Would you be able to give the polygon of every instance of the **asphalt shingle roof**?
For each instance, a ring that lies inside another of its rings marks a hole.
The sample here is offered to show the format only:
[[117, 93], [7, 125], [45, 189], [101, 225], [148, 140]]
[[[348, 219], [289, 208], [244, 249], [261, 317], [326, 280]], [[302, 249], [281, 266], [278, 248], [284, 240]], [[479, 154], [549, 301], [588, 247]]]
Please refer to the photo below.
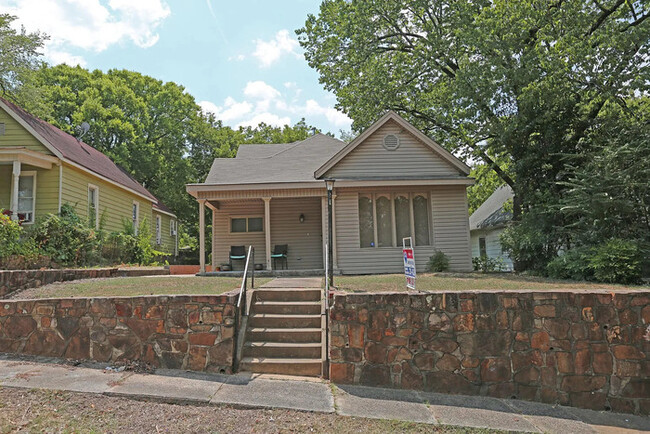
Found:
[[236, 158], [221, 158], [215, 159], [204, 184], [247, 184], [270, 183], [305, 182], [315, 182], [314, 172], [324, 164], [346, 145], [343, 141], [322, 134], [316, 134], [302, 141], [286, 144], [240, 145]]
[[503, 204], [514, 196], [512, 190], [509, 186], [505, 185], [498, 188], [469, 218], [469, 224], [470, 230], [480, 229], [502, 225], [512, 219], [512, 213], [503, 209]]
[[97, 174], [148, 197], [154, 201], [158, 201], [147, 189], [119, 167], [107, 156], [98, 150], [50, 124], [29, 113], [6, 99], [0, 98], [4, 104], [40, 135], [43, 139], [60, 152], [63, 157]]

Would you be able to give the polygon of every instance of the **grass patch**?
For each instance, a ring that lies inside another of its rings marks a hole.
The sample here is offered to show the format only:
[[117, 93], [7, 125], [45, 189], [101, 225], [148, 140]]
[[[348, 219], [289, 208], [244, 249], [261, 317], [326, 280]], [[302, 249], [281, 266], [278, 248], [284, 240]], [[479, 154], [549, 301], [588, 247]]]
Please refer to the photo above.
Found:
[[[515, 290], [583, 289], [588, 290], [603, 289], [621, 290], [625, 289], [650, 290], [649, 286], [630, 286], [573, 281], [555, 280], [529, 276], [523, 276], [512, 274], [453, 273], [424, 273], [417, 276], [416, 287], [418, 291], [428, 291], [432, 292], [451, 291], [486, 290], [502, 291]], [[335, 277], [335, 285], [340, 290], [350, 292], [406, 292], [405, 277], [401, 274], [388, 274], [386, 275], [342, 276]]]
[[[55, 283], [37, 288], [30, 289], [16, 293], [12, 298], [52, 298], [75, 297], [103, 297], [126, 296], [159, 295], [179, 295], [183, 294], [200, 295], [208, 294], [212, 295], [224, 293], [239, 288], [241, 284], [241, 278], [233, 277], [154, 276], [152, 277], [125, 277], [94, 279]], [[257, 287], [271, 280], [269, 278], [255, 278]]]

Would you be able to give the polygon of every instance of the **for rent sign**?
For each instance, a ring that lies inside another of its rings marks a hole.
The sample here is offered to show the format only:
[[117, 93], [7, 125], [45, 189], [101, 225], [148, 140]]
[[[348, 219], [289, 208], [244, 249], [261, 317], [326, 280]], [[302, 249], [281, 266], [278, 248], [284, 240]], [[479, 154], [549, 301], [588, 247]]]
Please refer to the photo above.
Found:
[[414, 252], [412, 244], [412, 238], [403, 238], [403, 253], [404, 267], [406, 280], [406, 284], [407, 288], [415, 290], [416, 270], [415, 262], [414, 257]]

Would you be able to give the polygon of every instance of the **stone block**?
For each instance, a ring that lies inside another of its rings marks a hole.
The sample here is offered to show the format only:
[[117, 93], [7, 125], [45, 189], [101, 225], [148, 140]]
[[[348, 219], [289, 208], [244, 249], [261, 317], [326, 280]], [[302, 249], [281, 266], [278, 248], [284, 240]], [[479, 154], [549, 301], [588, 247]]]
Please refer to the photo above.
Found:
[[503, 382], [511, 380], [511, 372], [510, 361], [505, 357], [503, 358], [494, 358], [484, 359], [481, 364], [481, 380], [484, 382]]
[[354, 383], [354, 376], [355, 366], [350, 363], [330, 363], [330, 381], [334, 383], [349, 384]]
[[542, 331], [533, 334], [531, 338], [531, 347], [536, 349], [540, 349], [542, 351], [548, 351], [550, 347], [550, 335], [546, 332]]
[[593, 354], [593, 363], [592, 365], [594, 374], [612, 374], [613, 370], [612, 358], [610, 354], [602, 352], [598, 352]]
[[190, 345], [212, 346], [215, 342], [217, 336], [213, 333], [192, 333], [188, 335]]
[[364, 365], [361, 372], [359, 383], [363, 385], [374, 386], [389, 386], [393, 385], [391, 379], [389, 368], [387, 365], [381, 365]]
[[568, 392], [587, 392], [599, 390], [606, 384], [606, 376], [590, 376], [568, 375], [562, 378], [561, 389]]
[[365, 348], [365, 358], [367, 362], [377, 364], [381, 364], [386, 362], [387, 350], [386, 346], [380, 343], [373, 342], [369, 342]]
[[538, 367], [533, 366], [529, 366], [524, 368], [518, 372], [514, 376], [514, 381], [518, 383], [528, 384], [535, 383], [539, 380], [540, 376], [540, 372]]
[[508, 331], [494, 331], [492, 332], [485, 332], [467, 333], [458, 335], [458, 341], [462, 354], [466, 356], [487, 357], [504, 355], [508, 353], [512, 334]]
[[436, 356], [432, 353], [418, 353], [420, 354], [415, 354], [413, 358], [413, 362], [420, 370], [425, 371], [429, 371], [433, 369], [435, 362]]
[[348, 334], [349, 346], [353, 348], [364, 348], [365, 336], [364, 338], [365, 332], [365, 326], [360, 324], [349, 324], [348, 329]]
[[534, 307], [534, 315], [538, 317], [547, 318], [556, 316], [556, 310], [555, 305], [549, 304], [546, 304], [542, 305], [538, 305]]
[[453, 371], [457, 370], [460, 366], [460, 361], [454, 356], [450, 354], [445, 354], [437, 361], [436, 366], [439, 370], [449, 371]]
[[637, 348], [633, 346], [629, 345], [617, 345], [612, 347], [612, 351], [616, 359], [645, 359], [645, 354]]
[[453, 327], [456, 332], [469, 332], [474, 330], [475, 326], [475, 316], [471, 313], [466, 314], [462, 314], [456, 315], [453, 319]]

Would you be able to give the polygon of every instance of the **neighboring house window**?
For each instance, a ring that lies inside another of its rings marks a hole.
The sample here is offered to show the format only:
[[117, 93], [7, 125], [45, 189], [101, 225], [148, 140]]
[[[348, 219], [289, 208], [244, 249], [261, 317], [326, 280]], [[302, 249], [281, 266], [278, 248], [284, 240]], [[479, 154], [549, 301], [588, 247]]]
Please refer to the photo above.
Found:
[[480, 237], [479, 240], [479, 255], [482, 257], [486, 257], [487, 255], [486, 242], [486, 238], [484, 237]]
[[5, 123], [0, 123], [0, 135], [5, 135]]
[[156, 215], [156, 243], [159, 245], [163, 244], [162, 243], [162, 231], [161, 224], [162, 224], [160, 215]]
[[385, 194], [359, 194], [359, 225], [360, 247], [398, 247], [402, 245], [403, 238], [412, 237], [416, 246], [424, 246], [431, 245], [430, 230], [430, 206], [428, 195], [423, 193], [405, 193]]
[[34, 223], [35, 206], [36, 186], [36, 172], [21, 172], [19, 177], [18, 196], [18, 209], [16, 210], [18, 217], [23, 223], [27, 223], [29, 224]]
[[176, 221], [174, 220], [170, 220], [170, 236], [175, 236], [176, 234]]
[[263, 232], [263, 217], [238, 217], [236, 218], [231, 218], [231, 233], [261, 232]]
[[89, 227], [99, 228], [99, 190], [97, 186], [90, 184], [88, 186], [88, 213]]
[[136, 235], [138, 234], [139, 224], [139, 202], [135, 201], [133, 202], [132, 211], [132, 223], [135, 236]]

